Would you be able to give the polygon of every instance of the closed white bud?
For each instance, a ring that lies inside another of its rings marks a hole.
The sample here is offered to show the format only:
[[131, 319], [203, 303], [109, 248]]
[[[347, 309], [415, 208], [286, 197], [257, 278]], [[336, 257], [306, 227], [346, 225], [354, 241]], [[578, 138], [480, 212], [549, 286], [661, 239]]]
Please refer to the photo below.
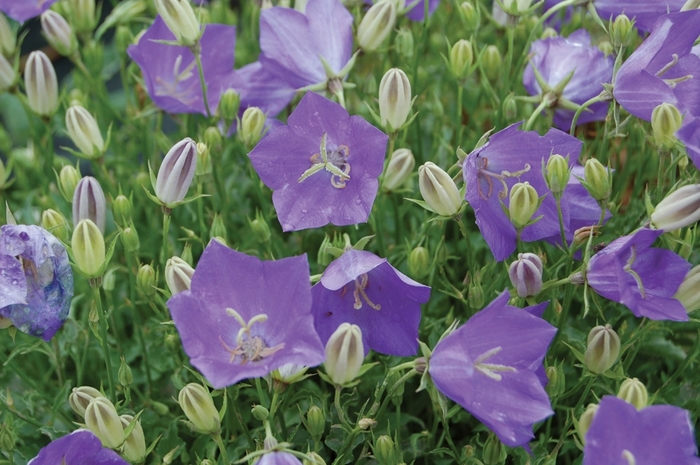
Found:
[[40, 51], [35, 51], [30, 53], [25, 66], [24, 77], [27, 97], [30, 108], [39, 115], [47, 117], [52, 115], [58, 109], [58, 86], [56, 74], [53, 66], [50, 60], [44, 52]]
[[71, 24], [78, 33], [88, 33], [93, 31], [97, 24], [98, 17], [97, 19], [95, 12], [95, 0], [69, 0]]
[[171, 206], [176, 203], [182, 201], [185, 197], [190, 186], [196, 170], [197, 158], [197, 149], [196, 144], [191, 138], [186, 138], [173, 146], [166, 155], [158, 171], [155, 189], [155, 194], [160, 201], [167, 206]]
[[580, 440], [582, 444], [585, 444], [585, 437], [590, 427], [596, 413], [600, 405], [591, 403], [586, 408], [586, 409], [579, 419], [578, 424], [577, 432]]
[[679, 300], [689, 313], [700, 309], [700, 264], [691, 269], [685, 277], [679, 288], [674, 296], [675, 299]]
[[71, 244], [75, 265], [82, 273], [91, 278], [100, 276], [102, 274], [106, 257], [104, 237], [94, 222], [89, 219], [82, 219], [76, 226], [73, 232]]
[[97, 123], [93, 116], [83, 107], [79, 105], [73, 105], [66, 111], [66, 125], [70, 138], [81, 152], [85, 155], [92, 158], [99, 158], [104, 150], [104, 142]]
[[106, 217], [106, 201], [104, 193], [98, 181], [94, 177], [88, 176], [84, 176], [78, 183], [73, 193], [73, 202], [72, 209], [74, 225], [78, 224], [81, 220], [90, 219], [99, 229], [103, 235], [105, 231]]
[[63, 56], [71, 56], [77, 51], [78, 45], [77, 39], [71, 27], [65, 19], [59, 14], [52, 10], [46, 10], [41, 15], [41, 24], [44, 35], [50, 45]]
[[359, 326], [348, 323], [342, 323], [331, 336], [327, 342], [325, 348], [326, 357], [325, 364], [326, 372], [334, 383], [338, 385], [344, 385], [353, 381], [359, 373], [364, 359], [364, 348], [362, 338], [362, 332]]
[[410, 150], [405, 148], [402, 148], [395, 150], [391, 157], [384, 176], [383, 187], [388, 191], [393, 191], [402, 186], [411, 175], [415, 165], [415, 160], [414, 156]]
[[397, 9], [393, 1], [389, 0], [384, 0], [376, 3], [369, 9], [361, 21], [357, 29], [357, 41], [360, 48], [366, 52], [371, 52], [379, 48], [394, 27], [396, 20]]
[[381, 81], [379, 88], [379, 111], [382, 125], [390, 132], [397, 131], [403, 126], [407, 119], [412, 106], [411, 95], [411, 85], [405, 73], [401, 70], [397, 68], [393, 68], [386, 72]]
[[514, 226], [519, 229], [525, 227], [531, 220], [539, 206], [539, 200], [537, 190], [526, 181], [525, 183], [516, 183], [511, 189], [510, 193], [509, 212], [511, 221]]
[[685, 4], [683, 6], [680, 11], [686, 11], [700, 8], [700, 0], [687, 0]]
[[619, 337], [609, 323], [604, 326], [596, 326], [589, 332], [586, 350], [584, 356], [585, 366], [592, 372], [598, 374], [602, 374], [613, 366], [617, 359], [620, 351], [621, 343]]
[[675, 133], [681, 126], [683, 121], [683, 117], [677, 107], [670, 103], [662, 103], [653, 110], [651, 118], [652, 131], [656, 145], [661, 148], [670, 149], [675, 145], [676, 139]]
[[3, 92], [9, 89], [14, 85], [17, 78], [17, 74], [14, 68], [10, 62], [2, 55], [0, 55], [0, 92]]
[[264, 132], [266, 117], [262, 110], [257, 107], [249, 107], [244, 112], [241, 118], [239, 131], [239, 135], [245, 146], [251, 148], [259, 142]]
[[643, 383], [636, 378], [627, 378], [622, 383], [616, 396], [634, 406], [638, 411], [648, 406], [648, 393], [646, 388]]
[[525, 297], [537, 295], [540, 291], [542, 287], [542, 281], [543, 265], [539, 256], [532, 253], [522, 253], [518, 255], [518, 259], [512, 263], [509, 268], [509, 275], [512, 285], [516, 290], [519, 297]]
[[676, 230], [693, 224], [700, 220], [700, 184], [685, 185], [665, 197], [656, 207], [651, 215], [651, 223], [654, 228], [661, 229], [667, 232]]
[[438, 214], [444, 216], [453, 216], [459, 211], [462, 205], [462, 198], [452, 178], [443, 170], [438, 166], [431, 162], [427, 162], [419, 168], [419, 189], [424, 200], [433, 211]]
[[0, 13], [0, 54], [7, 58], [11, 57], [15, 54], [16, 48], [16, 36], [14, 32], [10, 26], [4, 14]]
[[201, 34], [199, 22], [190, 4], [189, 0], [155, 0], [156, 9], [170, 30], [175, 36], [180, 44], [184, 46], [192, 46], [198, 42]]
[[[140, 420], [137, 420], [131, 432], [128, 437], [126, 437], [123, 448], [122, 454], [130, 463], [142, 463], [146, 456], [146, 444], [143, 429]], [[126, 429], [133, 420], [135, 418], [130, 415], [121, 415], [120, 420], [124, 429]]]
[[173, 295], [190, 289], [191, 280], [195, 270], [186, 262], [181, 258], [176, 256], [167, 260], [165, 270], [165, 277], [166, 283], [172, 294]]
[[121, 421], [113, 404], [106, 397], [97, 397], [90, 402], [85, 412], [85, 420], [87, 428], [97, 436], [105, 447], [115, 449], [122, 445], [124, 441], [124, 432]]
[[83, 417], [85, 416], [85, 412], [87, 407], [91, 401], [99, 397], [104, 397], [100, 391], [90, 386], [80, 386], [73, 389], [69, 397], [69, 404], [75, 413]]
[[219, 413], [215, 407], [211, 396], [207, 389], [201, 385], [194, 383], [190, 383], [179, 392], [178, 401], [185, 414], [196, 430], [203, 434], [208, 434], [217, 433], [220, 428], [220, 418]]

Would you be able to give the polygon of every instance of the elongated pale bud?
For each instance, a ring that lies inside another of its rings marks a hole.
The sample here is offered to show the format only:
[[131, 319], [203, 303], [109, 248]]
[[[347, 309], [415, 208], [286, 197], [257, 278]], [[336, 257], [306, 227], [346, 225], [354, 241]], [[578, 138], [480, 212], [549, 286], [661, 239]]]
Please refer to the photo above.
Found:
[[13, 87], [17, 79], [17, 74], [13, 66], [8, 61], [4, 56], [0, 55], [0, 92], [3, 92]]
[[539, 256], [532, 253], [522, 253], [518, 255], [518, 260], [514, 261], [509, 268], [509, 275], [512, 285], [516, 290], [519, 297], [525, 297], [537, 295], [540, 291], [542, 287], [542, 281], [543, 265]]
[[241, 139], [246, 147], [253, 147], [259, 142], [262, 137], [265, 127], [266, 116], [259, 107], [249, 107], [244, 112], [241, 118], [239, 133]]
[[395, 26], [397, 13], [396, 6], [392, 0], [384, 0], [376, 3], [370, 8], [362, 19], [357, 29], [357, 41], [360, 48], [366, 52], [371, 52], [379, 48]]
[[408, 268], [411, 276], [419, 279], [427, 275], [430, 270], [430, 256], [427, 249], [421, 246], [418, 246], [411, 251], [408, 258]]
[[42, 227], [51, 233], [63, 242], [67, 244], [69, 237], [69, 230], [66, 218], [58, 211], [52, 209], [48, 209], [42, 212]]
[[646, 388], [643, 383], [636, 378], [627, 378], [622, 383], [617, 394], [617, 397], [624, 400], [637, 408], [638, 411], [648, 406], [648, 393]]
[[143, 264], [139, 269], [137, 273], [137, 288], [142, 294], [146, 296], [150, 296], [154, 294], [156, 290], [155, 286], [157, 283], [157, 275], [153, 267], [149, 264]]
[[322, 409], [315, 405], [311, 405], [308, 410], [306, 414], [306, 426], [309, 433], [316, 441], [320, 440], [324, 432], [325, 428], [326, 421], [324, 413]]
[[112, 208], [115, 221], [118, 225], [122, 227], [126, 227], [130, 223], [133, 209], [131, 199], [120, 193], [113, 201]]
[[190, 289], [191, 280], [195, 270], [186, 262], [181, 257], [173, 257], [167, 260], [165, 270], [165, 279], [169, 289], [173, 295]]
[[[139, 464], [143, 462], [146, 456], [146, 444], [143, 429], [140, 420], [137, 420], [134, 427], [128, 437], [126, 437], [123, 448], [122, 454], [129, 462]], [[131, 415], [120, 415], [120, 420], [124, 429], [126, 429], [133, 420], [135, 418]]]
[[700, 0], [687, 0], [685, 4], [683, 6], [680, 11], [686, 11], [700, 8]]
[[211, 396], [207, 389], [200, 385], [195, 383], [190, 383], [180, 390], [178, 397], [178, 401], [185, 414], [197, 432], [204, 434], [210, 434], [218, 432], [220, 428], [220, 418], [219, 413], [215, 407]]
[[689, 313], [700, 309], [700, 264], [691, 269], [685, 277], [679, 288], [674, 296], [675, 299], [679, 300]]
[[555, 196], [561, 194], [567, 186], [570, 176], [570, 169], [566, 158], [561, 155], [553, 154], [547, 161], [545, 173], [545, 180], [549, 189]]
[[71, 56], [77, 51], [78, 45], [76, 36], [68, 22], [59, 14], [52, 10], [46, 10], [41, 15], [41, 24], [44, 35], [50, 45], [63, 56]]
[[700, 220], [700, 184], [685, 185], [665, 197], [656, 207], [651, 215], [651, 223], [654, 228], [661, 229], [668, 232], [676, 230], [693, 224]]
[[590, 158], [585, 163], [584, 168], [585, 186], [591, 195], [595, 200], [602, 201], [607, 200], [610, 196], [612, 187], [609, 170], [596, 159]]
[[462, 198], [452, 178], [443, 170], [432, 162], [427, 162], [419, 168], [419, 186], [422, 197], [429, 207], [438, 214], [444, 216], [453, 216], [459, 211], [462, 205]]
[[413, 33], [411, 32], [410, 28], [402, 27], [397, 33], [394, 43], [394, 47], [396, 51], [400, 56], [406, 60], [412, 58], [415, 52], [415, 45]]
[[495, 81], [499, 76], [502, 69], [502, 64], [503, 58], [498, 48], [494, 45], [489, 45], [484, 50], [481, 57], [483, 70], [486, 76], [489, 81]]
[[473, 55], [473, 49], [471, 43], [467, 40], [461, 39], [451, 47], [449, 61], [451, 70], [455, 77], [459, 79], [463, 79], [467, 77], [469, 71], [473, 63], [474, 56]]
[[516, 183], [511, 189], [510, 193], [509, 212], [511, 221], [515, 227], [519, 229], [525, 227], [531, 220], [536, 211], [539, 206], [539, 199], [537, 191], [527, 181], [524, 183]]
[[362, 332], [359, 326], [347, 323], [342, 323], [331, 336], [327, 342], [325, 349], [326, 357], [325, 364], [326, 372], [334, 383], [341, 386], [350, 383], [356, 378], [360, 371], [364, 358], [364, 348], [362, 338]]
[[518, 16], [523, 14], [531, 7], [532, 0], [503, 0], [504, 11], [513, 16]]
[[160, 201], [167, 206], [172, 206], [176, 203], [182, 201], [185, 197], [190, 186], [196, 170], [197, 156], [197, 149], [196, 144], [191, 138], [186, 138], [173, 146], [166, 155], [158, 171], [155, 189], [155, 194]]
[[99, 229], [91, 219], [83, 219], [78, 223], [73, 232], [71, 244], [75, 264], [80, 271], [89, 277], [98, 277], [103, 271], [105, 259], [105, 245], [103, 236]]
[[608, 323], [604, 326], [595, 326], [589, 333], [587, 346], [584, 357], [585, 365], [591, 372], [598, 374], [603, 373], [612, 367], [616, 361], [620, 351], [621, 343], [618, 335]]
[[44, 52], [40, 51], [35, 51], [30, 53], [25, 66], [24, 78], [29, 107], [36, 113], [41, 116], [47, 117], [52, 115], [58, 109], [58, 86], [56, 74], [53, 66], [50, 60]]
[[225, 121], [229, 122], [228, 124], [236, 118], [240, 105], [240, 94], [231, 88], [222, 93], [221, 96], [217, 111], [218, 116], [222, 117]]
[[106, 219], [106, 201], [104, 193], [98, 181], [89, 175], [81, 179], [74, 190], [72, 211], [73, 213], [73, 224], [75, 225], [84, 219], [90, 219], [99, 229], [104, 235]]
[[394, 442], [390, 436], [386, 435], [381, 435], [376, 440], [373, 449], [373, 451], [375, 458], [380, 465], [397, 465], [397, 455]]
[[413, 154], [409, 149], [401, 148], [394, 151], [392, 155], [386, 170], [383, 181], [383, 185], [384, 189], [391, 192], [401, 187], [408, 179], [410, 177], [415, 166], [415, 159]]
[[394, 132], [400, 129], [406, 122], [412, 105], [411, 96], [411, 85], [405, 73], [401, 70], [397, 68], [392, 68], [384, 74], [379, 87], [379, 112], [382, 126], [389, 132]]
[[71, 165], [66, 165], [60, 170], [58, 178], [58, 186], [61, 194], [67, 202], [72, 203], [75, 191], [79, 182], [82, 179], [80, 174], [76, 168]]
[[653, 110], [651, 118], [651, 122], [654, 139], [657, 146], [661, 148], [670, 149], [675, 145], [676, 139], [675, 134], [682, 125], [683, 118], [677, 107], [670, 103], [662, 103]]
[[180, 44], [184, 46], [192, 46], [197, 43], [201, 35], [200, 26], [199, 22], [188, 0], [155, 0], [155, 5], [157, 10], [170, 30], [175, 36]]
[[590, 427], [596, 413], [600, 405], [591, 403], [586, 408], [586, 409], [579, 419], [578, 424], [577, 432], [580, 440], [582, 444], [585, 444], [585, 437]]
[[16, 48], [16, 36], [14, 32], [10, 26], [4, 14], [0, 13], [0, 54], [6, 58], [10, 58], [15, 54]]
[[79, 105], [73, 105], [66, 111], [66, 125], [70, 138], [81, 152], [89, 158], [99, 158], [102, 154], [104, 150], [104, 142], [97, 123], [93, 116], [83, 107]]
[[75, 28], [76, 32], [83, 33], [89, 33], [93, 31], [97, 24], [97, 18], [95, 10], [95, 0], [69, 0], [71, 25]]
[[124, 441], [124, 432], [121, 421], [113, 404], [106, 397], [97, 397], [90, 402], [85, 411], [85, 420], [87, 428], [95, 434], [101, 441], [103, 446], [114, 449], [118, 448]]
[[75, 413], [82, 417], [84, 417], [87, 408], [91, 401], [99, 397], [104, 397], [100, 391], [90, 386], [80, 386], [73, 389], [69, 397], [69, 404]]

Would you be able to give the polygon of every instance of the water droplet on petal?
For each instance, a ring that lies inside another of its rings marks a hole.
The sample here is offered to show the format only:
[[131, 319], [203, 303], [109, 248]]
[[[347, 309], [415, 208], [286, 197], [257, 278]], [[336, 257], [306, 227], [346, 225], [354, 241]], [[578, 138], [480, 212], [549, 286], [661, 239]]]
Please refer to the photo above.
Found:
[[308, 212], [308, 210], [306, 209], [302, 209], [301, 212], [303, 214], [307, 214]]

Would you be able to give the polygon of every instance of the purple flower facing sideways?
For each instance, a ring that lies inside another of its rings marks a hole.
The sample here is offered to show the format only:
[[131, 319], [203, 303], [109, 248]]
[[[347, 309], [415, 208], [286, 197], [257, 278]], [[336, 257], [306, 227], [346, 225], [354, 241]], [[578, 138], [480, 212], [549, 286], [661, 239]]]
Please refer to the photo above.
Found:
[[[544, 92], [536, 77], [536, 71], [550, 89], [554, 89], [567, 78], [570, 73], [574, 74], [559, 95], [551, 96], [555, 99], [554, 125], [560, 129], [569, 130], [575, 110], [563, 108], [571, 103], [580, 105], [599, 94], [603, 89], [603, 84], [611, 82], [614, 62], [613, 57], [606, 57], [602, 51], [591, 44], [590, 36], [586, 30], [582, 29], [571, 34], [568, 38], [556, 37], [535, 41], [530, 48], [530, 63], [523, 74], [523, 83], [527, 91], [532, 95], [540, 95]], [[590, 111], [583, 112], [578, 119], [579, 124], [605, 119], [608, 106], [608, 102], [599, 102], [588, 107]]]
[[343, 107], [313, 92], [307, 92], [288, 119], [288, 124], [275, 129], [249, 153], [252, 164], [265, 185], [273, 190], [273, 202], [283, 230], [290, 231], [320, 227], [330, 223], [339, 226], [357, 224], [367, 221], [378, 190], [378, 177], [382, 171], [388, 137], [359, 116], [350, 116]]
[[39, 454], [33, 459], [28, 462], [28, 465], [105, 465], [129, 465], [127, 461], [120, 457], [118, 453], [108, 448], [103, 448], [101, 441], [96, 435], [86, 429], [81, 429], [55, 440], [40, 450]]
[[[502, 261], [512, 254], [516, 247], [516, 229], [503, 211], [501, 202], [507, 207], [509, 203], [509, 190], [515, 183], [528, 181], [540, 197], [547, 194], [533, 217], [543, 216], [540, 220], [524, 228], [521, 236], [523, 241], [529, 242], [557, 236], [560, 230], [555, 199], [548, 189], [542, 174], [541, 167], [553, 153], [569, 157], [571, 166], [578, 157], [582, 144], [579, 140], [557, 129], [552, 129], [542, 137], [536, 131], [519, 131], [520, 122], [493, 135], [488, 143], [469, 154], [463, 165], [464, 178], [467, 186], [466, 199], [474, 210], [478, 227], [497, 261]], [[566, 190], [561, 201], [565, 227], [569, 225], [570, 211]]]
[[414, 355], [418, 348], [418, 331], [421, 315], [420, 304], [427, 302], [430, 296], [430, 288], [414, 281], [401, 273], [389, 264], [387, 260], [366, 251], [350, 249], [329, 265], [326, 269], [321, 279], [312, 289], [313, 302], [312, 307], [316, 329], [324, 345], [339, 325], [345, 322], [361, 327], [365, 354], [371, 349], [384, 354], [402, 356]]
[[52, 4], [56, 3], [57, 0], [0, 0], [0, 11], [4, 12], [9, 17], [19, 22], [24, 22], [30, 19], [38, 16], [45, 11], [49, 9]]
[[690, 115], [686, 115], [683, 121], [683, 125], [676, 133], [677, 138], [684, 144], [688, 156], [697, 168], [700, 169], [700, 116], [696, 117]]
[[211, 241], [200, 258], [192, 278], [190, 290], [176, 294], [167, 303], [191, 364], [201, 372], [214, 388], [222, 388], [233, 384], [242, 379], [261, 377], [286, 364], [316, 366], [324, 361], [324, 348], [313, 326], [308, 263], [305, 255], [272, 261], [263, 261], [233, 250], [215, 241]]
[[63, 324], [68, 315], [73, 294], [73, 275], [66, 250], [59, 240], [47, 231], [37, 226], [5, 225], [0, 228], [0, 317], [8, 319], [20, 330], [26, 333], [49, 341]]
[[586, 273], [586, 281], [598, 294], [608, 299], [625, 305], [638, 317], [647, 317], [654, 320], [688, 321], [687, 312], [681, 303], [673, 297], [680, 286], [691, 266], [686, 260], [669, 250], [650, 247], [663, 231], [642, 228], [632, 235], [622, 237], [612, 242], [590, 259]]
[[[429, 360], [429, 373], [438, 390], [464, 408], [493, 431], [504, 444], [512, 447], [527, 446], [527, 442], [534, 437], [532, 430], [533, 424], [553, 415], [548, 396], [538, 374], [542, 372], [543, 361], [556, 329], [544, 320], [522, 309], [508, 305], [509, 293], [504, 292], [481, 311], [473, 316], [462, 326], [438, 342]], [[536, 315], [546, 302], [532, 310]]]
[[632, 405], [614, 396], [603, 396], [586, 436], [584, 451], [583, 465], [658, 465], [662, 464], [685, 465], [700, 465], [700, 459], [696, 456], [697, 452], [691, 418], [688, 411], [672, 405], [654, 405], [638, 410]]
[[657, 21], [650, 35], [642, 44], [621, 66], [616, 76], [613, 91], [614, 98], [627, 112], [649, 122], [654, 108], [662, 103], [672, 103], [682, 112], [700, 116], [700, 58], [691, 52], [694, 43], [700, 34], [700, 10], [690, 10], [663, 16]]

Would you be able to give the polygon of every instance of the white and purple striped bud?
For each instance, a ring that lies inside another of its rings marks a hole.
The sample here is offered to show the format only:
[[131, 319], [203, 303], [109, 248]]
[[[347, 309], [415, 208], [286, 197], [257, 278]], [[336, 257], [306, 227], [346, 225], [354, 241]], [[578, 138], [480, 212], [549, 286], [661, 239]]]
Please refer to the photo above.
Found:
[[325, 349], [326, 357], [325, 364], [326, 372], [334, 383], [338, 385], [344, 385], [353, 381], [359, 374], [364, 358], [364, 348], [362, 338], [362, 332], [359, 326], [348, 323], [342, 323], [330, 337], [326, 344]]
[[97, 397], [90, 402], [85, 411], [85, 419], [86, 425], [100, 440], [103, 446], [114, 449], [118, 448], [125, 441], [124, 432], [121, 421], [113, 404], [106, 397]]
[[383, 181], [383, 186], [386, 191], [394, 191], [401, 187], [408, 179], [410, 177], [415, 166], [415, 159], [413, 154], [409, 149], [401, 148], [394, 151], [392, 155], [386, 170]]
[[191, 138], [186, 138], [173, 146], [166, 155], [158, 171], [155, 189], [155, 194], [160, 201], [168, 207], [184, 199], [191, 184], [196, 170], [197, 158], [197, 147], [195, 142]]
[[155, 0], [155, 5], [158, 12], [170, 30], [175, 36], [181, 45], [190, 47], [197, 43], [201, 35], [200, 24], [190, 4], [189, 0]]
[[104, 150], [104, 142], [97, 123], [93, 116], [83, 107], [79, 105], [73, 105], [66, 111], [66, 125], [68, 133], [71, 139], [80, 151], [89, 158], [99, 158], [102, 154]]
[[652, 226], [657, 229], [662, 229], [667, 232], [677, 230], [695, 223], [700, 220], [700, 184], [685, 185], [665, 197], [655, 208], [650, 217]]
[[17, 74], [14, 68], [10, 62], [2, 55], [0, 55], [0, 92], [3, 92], [13, 87], [17, 79]]
[[44, 35], [48, 43], [57, 51], [62, 55], [70, 57], [77, 51], [78, 47], [77, 39], [75, 34], [68, 22], [59, 14], [52, 10], [46, 10], [41, 15], [41, 24]]
[[368, 10], [362, 19], [357, 29], [357, 41], [360, 48], [366, 52], [371, 52], [379, 48], [394, 27], [396, 21], [397, 11], [395, 3], [390, 0], [384, 0], [376, 3]]
[[7, 58], [11, 57], [15, 54], [16, 50], [16, 37], [15, 33], [10, 26], [4, 14], [0, 13], [0, 54]]
[[97, 226], [102, 234], [104, 235], [106, 219], [106, 201], [104, 193], [99, 183], [94, 177], [88, 176], [82, 178], [76, 187], [73, 196], [73, 203], [72, 207], [73, 215], [73, 224], [76, 225], [82, 220], [89, 219]]
[[689, 313], [700, 309], [700, 265], [693, 268], [688, 272], [676, 293], [673, 297], [680, 301], [687, 311]]
[[399, 130], [406, 122], [412, 106], [411, 93], [411, 85], [405, 73], [400, 69], [396, 68], [392, 68], [384, 74], [379, 86], [379, 112], [382, 126], [389, 132], [394, 132]]
[[427, 162], [419, 168], [419, 189], [424, 200], [433, 211], [438, 214], [444, 216], [452, 216], [458, 213], [462, 205], [462, 197], [453, 180], [443, 169], [431, 162]]
[[172, 294], [173, 295], [190, 289], [191, 280], [195, 270], [185, 261], [181, 257], [174, 256], [166, 261], [165, 272], [165, 277], [166, 283]]
[[539, 256], [532, 253], [522, 253], [518, 255], [518, 259], [512, 263], [509, 268], [509, 275], [512, 285], [516, 289], [518, 296], [522, 298], [537, 295], [540, 291], [542, 287], [542, 281], [543, 265]]
[[31, 52], [25, 66], [24, 77], [27, 97], [30, 108], [39, 115], [47, 117], [52, 115], [58, 109], [58, 86], [56, 74], [53, 66], [47, 55], [41, 51]]

